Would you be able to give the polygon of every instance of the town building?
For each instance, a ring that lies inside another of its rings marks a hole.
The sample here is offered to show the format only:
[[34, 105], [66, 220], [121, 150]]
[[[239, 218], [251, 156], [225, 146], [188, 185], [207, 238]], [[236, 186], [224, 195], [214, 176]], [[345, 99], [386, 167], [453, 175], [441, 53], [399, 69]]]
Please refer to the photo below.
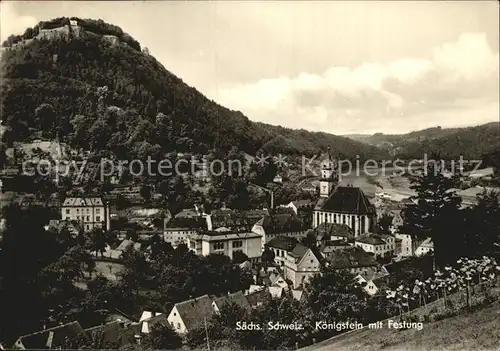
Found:
[[261, 235], [262, 241], [261, 245], [264, 249], [265, 244], [274, 238], [281, 236], [286, 236], [298, 239], [302, 238], [306, 236], [306, 231], [304, 223], [296, 216], [293, 210], [289, 209], [289, 212], [284, 212], [272, 213], [263, 217], [253, 225], [252, 232]]
[[242, 292], [238, 291], [238, 292], [234, 293], [224, 296], [216, 298], [213, 298], [212, 306], [215, 312], [218, 313], [224, 308], [229, 305], [234, 304], [242, 309], [248, 311], [252, 309], [248, 301]]
[[110, 216], [109, 205], [100, 197], [68, 197], [63, 202], [61, 210], [61, 216], [64, 221], [76, 221], [82, 224], [84, 230], [89, 231], [95, 228], [101, 228], [104, 230], [110, 230]]
[[330, 257], [333, 253], [334, 252], [338, 250], [341, 250], [352, 247], [352, 245], [343, 240], [335, 240], [331, 241], [324, 241], [319, 248], [319, 250], [323, 257], [326, 258]]
[[347, 242], [349, 241], [353, 241], [355, 236], [353, 231], [348, 225], [344, 224], [332, 223], [328, 223], [324, 222], [316, 227], [311, 231], [318, 241], [318, 245], [322, 245], [323, 241], [329, 241], [342, 240]]
[[208, 295], [204, 295], [199, 297], [178, 303], [175, 304], [167, 318], [168, 322], [177, 333], [184, 334], [196, 328], [204, 323], [204, 321], [209, 321], [211, 317], [216, 313], [212, 305], [212, 301]]
[[372, 253], [376, 257], [386, 257], [394, 254], [395, 250], [395, 245], [396, 241], [394, 236], [382, 234], [380, 235], [364, 235], [360, 236], [355, 239], [355, 246], [362, 248], [365, 252]]
[[284, 271], [285, 279], [292, 281], [292, 288], [295, 289], [301, 288], [315, 275], [320, 273], [321, 267], [320, 259], [315, 255], [311, 249], [298, 242], [295, 246], [292, 251], [287, 253], [284, 265]]
[[233, 259], [233, 255], [236, 251], [240, 251], [248, 256], [251, 261], [256, 261], [260, 260], [262, 251], [261, 244], [261, 235], [251, 232], [238, 232], [232, 231], [226, 228], [220, 228], [215, 231], [208, 231], [204, 233], [188, 236], [187, 240], [189, 249], [197, 255], [207, 256], [213, 253], [223, 254]]
[[86, 341], [90, 341], [84, 330], [77, 321], [74, 321], [69, 323], [46, 329], [30, 334], [22, 336], [17, 339], [11, 349], [29, 350], [30, 349], [63, 349], [69, 346], [65, 344], [67, 339], [73, 339], [79, 337]]
[[284, 267], [287, 255], [288, 252], [292, 251], [299, 242], [296, 238], [285, 236], [279, 236], [274, 238], [267, 242], [265, 246], [274, 253], [275, 257], [274, 256], [274, 261], [279, 267]]
[[169, 243], [175, 248], [181, 244], [187, 244], [189, 235], [190, 236], [198, 234], [207, 230], [206, 220], [201, 217], [176, 217], [165, 221], [163, 235], [165, 241]]
[[378, 294], [383, 286], [387, 283], [387, 278], [390, 274], [382, 267], [380, 271], [376, 271], [369, 269], [365, 272], [358, 274], [355, 278], [357, 282], [363, 285], [363, 289], [368, 295], [373, 296]]
[[326, 258], [326, 265], [331, 268], [337, 270], [346, 270], [353, 274], [366, 273], [370, 270], [378, 272], [381, 266], [370, 253], [368, 253], [359, 247], [351, 247], [343, 250], [338, 250], [333, 252], [332, 255]]
[[338, 186], [338, 173], [333, 159], [329, 155], [329, 159], [322, 163], [320, 186], [320, 197], [315, 207], [313, 214], [313, 227], [316, 227], [322, 223], [331, 223], [346, 224], [353, 230], [355, 237], [367, 233], [373, 232], [376, 221], [376, 209], [371, 203], [368, 198], [360, 188], [349, 186]]
[[427, 254], [433, 252], [434, 248], [434, 245], [431, 238], [426, 238], [415, 250], [414, 256], [422, 256]]

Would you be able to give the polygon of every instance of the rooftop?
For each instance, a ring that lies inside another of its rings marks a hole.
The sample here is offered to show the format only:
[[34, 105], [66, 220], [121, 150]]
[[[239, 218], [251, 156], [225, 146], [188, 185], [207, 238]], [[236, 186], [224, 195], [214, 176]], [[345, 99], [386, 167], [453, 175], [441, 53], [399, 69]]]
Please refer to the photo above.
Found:
[[365, 267], [369, 267], [378, 266], [378, 263], [371, 254], [367, 253], [359, 247], [352, 247], [342, 250], [334, 251], [327, 259], [331, 267], [335, 269], [347, 269]]
[[358, 242], [371, 245], [385, 245], [386, 243], [380, 236], [376, 235], [362, 235], [355, 239], [356, 242]]
[[370, 202], [368, 198], [360, 188], [348, 186], [346, 187], [342, 186], [338, 186], [326, 200], [318, 202], [316, 209], [327, 211], [344, 213], [365, 214], [376, 214], [376, 211], [374, 207]]
[[279, 236], [272, 239], [268, 242], [266, 244], [267, 247], [270, 247], [279, 249], [284, 250], [288, 252], [292, 251], [298, 243], [299, 243], [297, 239], [291, 237], [283, 236]]
[[354, 234], [352, 230], [349, 226], [345, 224], [333, 223], [329, 223], [323, 222], [313, 229], [315, 235], [318, 240], [329, 239], [331, 236], [342, 237], [349, 239], [354, 237]]

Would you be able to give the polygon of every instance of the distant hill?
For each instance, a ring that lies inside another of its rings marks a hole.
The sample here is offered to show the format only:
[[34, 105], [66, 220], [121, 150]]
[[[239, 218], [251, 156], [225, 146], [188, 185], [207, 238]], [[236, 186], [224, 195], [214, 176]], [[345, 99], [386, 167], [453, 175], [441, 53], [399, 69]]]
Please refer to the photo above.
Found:
[[479, 159], [482, 155], [493, 152], [500, 149], [500, 122], [494, 122], [474, 127], [458, 128], [450, 128], [444, 129], [440, 127], [430, 128], [405, 134], [400, 134], [388, 135], [381, 133], [370, 135], [355, 134], [346, 136], [354, 140], [385, 149], [393, 155], [404, 158], [422, 158], [424, 154], [438, 153], [442, 158], [457, 158], [462, 156], [466, 159]]
[[352, 158], [359, 154], [363, 158], [387, 158], [387, 151], [343, 137], [330, 134], [288, 129], [252, 122], [240, 112], [230, 110], [207, 98], [166, 69], [135, 40], [119, 27], [97, 20], [64, 17], [40, 23], [33, 28], [28, 28], [22, 36], [11, 36], [3, 45], [1, 67], [2, 86], [0, 104], [3, 122], [8, 128], [2, 137], [6, 142], [21, 141], [36, 135], [51, 138], [59, 137], [74, 147], [111, 151], [124, 157], [154, 156], [173, 151], [199, 153], [207, 153], [211, 150], [228, 151], [235, 146], [252, 155], [262, 149], [272, 153], [313, 155], [325, 150], [329, 144], [336, 154]]

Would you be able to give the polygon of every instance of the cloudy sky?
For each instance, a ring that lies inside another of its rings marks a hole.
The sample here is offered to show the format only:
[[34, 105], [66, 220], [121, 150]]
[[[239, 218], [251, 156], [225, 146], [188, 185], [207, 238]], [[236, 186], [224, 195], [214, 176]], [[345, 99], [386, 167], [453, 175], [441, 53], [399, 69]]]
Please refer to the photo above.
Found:
[[21, 34], [27, 26], [34, 26], [38, 21], [64, 16], [101, 19], [119, 26], [139, 41], [168, 69], [212, 99], [229, 108], [242, 111], [252, 120], [292, 127], [342, 134], [355, 133], [400, 133], [439, 125], [443, 127], [474, 125], [499, 120], [499, 6], [497, 1], [417, 2], [366, 1], [270, 2], [188, 2], [174, 1], [130, 2], [1, 2], [1, 40], [13, 33]]

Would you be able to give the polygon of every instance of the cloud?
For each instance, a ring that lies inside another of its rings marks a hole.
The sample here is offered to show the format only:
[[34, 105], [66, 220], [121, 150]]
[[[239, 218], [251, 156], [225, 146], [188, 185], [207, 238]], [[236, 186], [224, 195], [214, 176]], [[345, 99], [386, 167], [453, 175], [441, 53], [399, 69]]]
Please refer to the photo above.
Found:
[[38, 22], [35, 17], [29, 16], [21, 16], [17, 15], [13, 2], [7, 1], [2, 1], [0, 4], [0, 38], [2, 42], [9, 36], [13, 34], [19, 35], [23, 34], [27, 27], [31, 27], [35, 26]]
[[224, 87], [217, 91], [217, 99], [222, 105], [242, 111], [251, 119], [296, 128], [307, 128], [341, 134], [347, 133], [402, 132], [432, 126], [473, 125], [499, 119], [499, 54], [491, 49], [484, 33], [464, 33], [454, 42], [446, 43], [430, 50], [426, 58], [403, 58], [387, 63], [366, 62], [356, 67], [331, 67], [321, 74], [302, 73], [294, 77], [284, 77], [263, 79], [254, 83]]

